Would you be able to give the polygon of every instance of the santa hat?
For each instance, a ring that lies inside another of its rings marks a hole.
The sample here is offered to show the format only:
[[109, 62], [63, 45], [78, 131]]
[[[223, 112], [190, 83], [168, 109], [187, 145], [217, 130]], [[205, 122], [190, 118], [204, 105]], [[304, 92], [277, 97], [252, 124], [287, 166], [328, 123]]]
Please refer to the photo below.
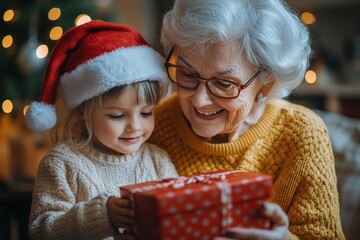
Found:
[[97, 20], [94, 20], [71, 29], [65, 33], [55, 46], [48, 63], [41, 95], [38, 101], [31, 104], [26, 114], [26, 122], [28, 127], [35, 131], [44, 131], [53, 127], [56, 123], [57, 119], [54, 105], [57, 97], [58, 91], [67, 110], [72, 110], [83, 102], [95, 96], [99, 95], [116, 86], [125, 85], [145, 80], [158, 81], [165, 81], [166, 75], [163, 68], [161, 56], [154, 50], [149, 45], [138, 32], [129, 27]]

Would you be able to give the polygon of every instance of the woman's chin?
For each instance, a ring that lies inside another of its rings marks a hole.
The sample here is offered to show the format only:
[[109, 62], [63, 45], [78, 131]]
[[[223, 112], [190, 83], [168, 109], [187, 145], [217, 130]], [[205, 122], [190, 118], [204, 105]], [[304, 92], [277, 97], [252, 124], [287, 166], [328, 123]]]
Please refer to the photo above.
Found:
[[193, 131], [199, 136], [205, 138], [211, 138], [221, 133], [221, 131], [216, 129], [215, 127], [211, 127], [202, 125], [203, 126], [192, 126]]

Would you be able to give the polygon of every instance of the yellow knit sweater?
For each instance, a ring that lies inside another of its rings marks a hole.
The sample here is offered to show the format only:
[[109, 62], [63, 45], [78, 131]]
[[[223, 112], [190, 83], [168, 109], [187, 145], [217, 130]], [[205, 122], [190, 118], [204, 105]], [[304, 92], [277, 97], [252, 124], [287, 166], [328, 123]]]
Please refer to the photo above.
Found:
[[231, 169], [268, 174], [274, 177], [274, 186], [271, 201], [280, 205], [288, 215], [290, 223], [289, 230], [292, 239], [345, 239], [340, 222], [338, 195], [333, 153], [327, 130], [322, 120], [310, 110], [298, 105], [292, 104], [284, 100], [273, 100], [268, 103], [264, 114], [257, 125], [234, 141], [228, 143], [214, 144], [202, 141], [188, 126], [182, 114], [176, 94], [158, 104], [155, 112], [156, 126], [150, 141], [167, 150], [180, 175], [189, 175], [223, 169]]

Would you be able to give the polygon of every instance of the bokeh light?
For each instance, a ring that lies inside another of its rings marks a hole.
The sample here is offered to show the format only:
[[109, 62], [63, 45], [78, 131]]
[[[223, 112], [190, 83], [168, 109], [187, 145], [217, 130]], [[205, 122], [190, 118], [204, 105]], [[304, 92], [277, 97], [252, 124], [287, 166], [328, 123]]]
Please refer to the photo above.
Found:
[[317, 75], [315, 71], [311, 70], [308, 70], [305, 75], [305, 81], [310, 84], [314, 84], [315, 83], [317, 79]]
[[48, 45], [43, 44], [41, 45], [38, 47], [37, 46], [36, 53], [37, 58], [41, 59], [46, 57], [48, 54], [49, 50], [47, 46]]
[[302, 22], [306, 24], [306, 25], [310, 25], [315, 23], [316, 22], [316, 18], [315, 15], [309, 12], [305, 12], [301, 14], [301, 18]]
[[2, 109], [4, 113], [11, 113], [13, 110], [13, 103], [9, 100], [8, 99], [6, 100], [2, 103]]
[[15, 14], [14, 10], [10, 9], [6, 11], [5, 12], [3, 16], [3, 18], [5, 22], [9, 22], [9, 21], [13, 20]]
[[62, 27], [58, 26], [54, 27], [53, 27], [50, 32], [49, 36], [51, 40], [56, 40], [61, 39], [59, 38], [63, 35], [63, 31]]
[[48, 13], [48, 19], [54, 21], [60, 18], [61, 14], [61, 9], [59, 8], [55, 8], [57, 7], [50, 9]]
[[12, 43], [13, 45], [13, 37], [10, 35], [8, 35], [4, 37], [2, 41], [2, 45], [4, 48], [8, 48], [11, 47]]
[[91, 19], [90, 16], [89, 16], [85, 14], [81, 14], [76, 18], [75, 22], [75, 26], [78, 26], [88, 22], [92, 20]]
[[29, 109], [30, 105], [28, 104], [24, 106], [23, 111], [23, 115], [25, 116], [28, 109]]

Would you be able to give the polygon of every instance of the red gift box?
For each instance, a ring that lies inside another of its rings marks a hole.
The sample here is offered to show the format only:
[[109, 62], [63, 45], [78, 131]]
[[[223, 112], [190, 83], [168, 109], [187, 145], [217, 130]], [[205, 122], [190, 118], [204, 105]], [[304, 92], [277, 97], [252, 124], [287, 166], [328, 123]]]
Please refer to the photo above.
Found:
[[120, 187], [121, 197], [130, 199], [134, 205], [135, 209], [136, 232], [140, 240], [174, 240], [179, 239], [183, 240], [196, 239], [211, 239], [216, 236], [221, 236], [228, 228], [236, 226], [261, 228], [266, 229], [270, 229], [270, 220], [260, 213], [262, 203], [268, 200], [271, 194], [272, 188], [272, 177], [268, 175], [235, 171], [220, 171], [216, 172], [197, 175], [190, 177], [181, 177], [159, 181], [153, 181]]

